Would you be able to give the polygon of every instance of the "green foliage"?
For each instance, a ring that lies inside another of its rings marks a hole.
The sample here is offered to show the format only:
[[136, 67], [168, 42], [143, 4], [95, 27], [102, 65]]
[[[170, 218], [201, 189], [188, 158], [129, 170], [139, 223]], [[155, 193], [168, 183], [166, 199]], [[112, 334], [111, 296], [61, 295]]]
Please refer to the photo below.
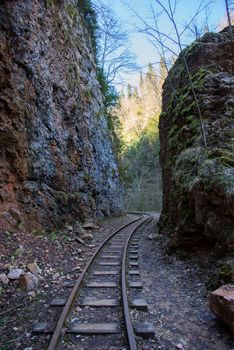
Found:
[[[193, 96], [191, 85], [188, 83], [181, 88], [178, 87], [175, 94], [176, 98], [172, 97], [167, 105], [167, 111], [161, 114], [161, 118], [167, 118], [172, 119], [171, 128], [168, 133], [170, 152], [173, 155], [167, 160], [171, 167], [177, 158], [174, 155], [194, 146], [199, 146], [201, 142], [202, 138], [200, 123], [198, 112]], [[214, 68], [207, 69], [201, 68], [192, 72], [191, 75], [194, 90], [198, 93], [204, 90], [204, 83], [206, 75]], [[175, 80], [176, 71], [180, 70], [180, 66], [175, 71], [172, 67], [172, 74]], [[182, 70], [181, 70], [180, 74], [184, 73], [184, 69], [181, 63]], [[205, 115], [201, 117], [205, 120], [206, 116]]]
[[125, 202], [127, 210], [161, 210], [162, 189], [161, 178], [161, 171], [159, 163], [159, 133], [158, 128], [159, 116], [161, 109], [161, 95], [163, 78], [158, 76], [152, 64], [149, 64], [147, 74], [140, 73], [139, 87], [133, 88], [128, 84], [126, 94], [120, 97], [120, 109], [119, 113], [123, 127], [123, 137], [126, 144], [123, 154], [123, 166], [125, 171], [126, 193]]
[[123, 141], [121, 137], [121, 126], [118, 115], [114, 109], [112, 110], [107, 111], [107, 121], [109, 130], [111, 131], [112, 139], [113, 150], [119, 162], [120, 162], [121, 150], [122, 152], [123, 146]]
[[219, 280], [223, 281], [222, 282], [222, 284], [226, 284], [230, 283], [234, 284], [234, 269], [233, 264], [226, 262], [228, 263], [223, 264], [223, 265], [220, 269], [218, 276]]
[[[155, 160], [159, 154], [159, 137], [157, 127], [157, 122], [153, 117], [147, 126], [143, 131], [140, 138], [133, 143], [133, 144], [128, 147], [124, 154], [124, 162], [127, 167], [127, 171], [126, 176], [127, 181], [131, 181], [136, 177], [134, 176], [139, 176], [142, 170], [142, 167], [148, 170], [151, 172], [155, 164]], [[136, 168], [136, 162], [138, 165]]]
[[159, 163], [159, 151], [160, 147], [158, 129], [158, 116], [150, 120], [146, 127], [142, 132], [141, 137], [128, 147], [123, 156], [123, 164], [125, 169], [126, 185], [126, 205], [128, 210], [137, 210], [141, 211], [148, 210], [161, 210], [161, 193], [162, 189], [161, 180], [161, 175]]
[[129, 99], [132, 95], [132, 89], [130, 84], [128, 84], [127, 89], [127, 95]]
[[50, 6], [51, 8], [54, 4], [54, 0], [46, 0], [45, 2], [47, 10]]
[[91, 101], [93, 97], [93, 93], [91, 89], [87, 89], [84, 94], [85, 97], [87, 101]]
[[51, 231], [49, 235], [52, 241], [57, 240], [57, 239], [59, 235], [57, 231], [52, 231], [52, 233]]
[[102, 93], [104, 97], [104, 104], [105, 108], [103, 112], [106, 115], [108, 127], [110, 131], [112, 142], [113, 150], [118, 162], [120, 174], [123, 175], [121, 164], [121, 152], [123, 148], [123, 141], [121, 135], [121, 125], [118, 114], [116, 108], [119, 102], [119, 95], [116, 90], [115, 87], [108, 83], [103, 71], [100, 69], [98, 69], [98, 78], [101, 88]]
[[76, 19], [77, 15], [78, 15], [78, 11], [76, 7], [69, 3], [66, 3], [65, 6], [65, 8], [67, 12], [71, 18], [72, 20]]
[[211, 289], [213, 290], [218, 288], [223, 285], [228, 284], [234, 284], [234, 264], [233, 260], [232, 260], [224, 262], [224, 263], [220, 266], [218, 270], [216, 270], [214, 274], [211, 277], [209, 281], [209, 289]]
[[[4, 324], [8, 323], [10, 319], [10, 317], [8, 316], [4, 316], [6, 317], [2, 317], [0, 320], [0, 325], [1, 327], [5, 325]], [[3, 289], [2, 287], [0, 290], [0, 294], [2, 289], [3, 291]]]
[[97, 73], [98, 80], [100, 84], [102, 93], [104, 97], [104, 100], [105, 108], [109, 108], [114, 107], [117, 105], [119, 99], [119, 95], [116, 90], [114, 86], [109, 83], [108, 82], [102, 69], [100, 68], [98, 68]]
[[71, 202], [75, 203], [80, 201], [80, 193], [78, 192], [68, 192], [58, 191], [54, 191], [53, 196], [54, 194], [54, 197], [57, 201], [65, 206], [69, 206]]
[[83, 177], [84, 181], [87, 183], [88, 183], [92, 180], [91, 176], [87, 173], [85, 173]]
[[91, 1], [92, 0], [78, 0], [78, 5], [80, 9], [82, 12], [86, 25], [91, 37], [92, 45], [95, 55], [96, 56], [97, 43], [97, 39], [96, 34], [98, 24], [97, 23], [97, 17]]
[[31, 234], [37, 236], [41, 236], [45, 234], [45, 231], [44, 230], [34, 229], [31, 231]]

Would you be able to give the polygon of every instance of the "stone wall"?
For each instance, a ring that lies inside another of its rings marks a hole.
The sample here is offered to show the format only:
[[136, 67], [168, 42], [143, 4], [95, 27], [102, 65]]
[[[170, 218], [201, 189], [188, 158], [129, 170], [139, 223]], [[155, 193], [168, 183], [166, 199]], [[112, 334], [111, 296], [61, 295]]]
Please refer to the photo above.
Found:
[[198, 113], [181, 54], [171, 70], [163, 88], [163, 111], [160, 118], [161, 161], [164, 193], [163, 198], [163, 209], [160, 221], [160, 232], [168, 232], [171, 236], [171, 247], [182, 246], [186, 248], [201, 246], [215, 247], [220, 254], [234, 252], [234, 75], [234, 42], [230, 42], [229, 33], [225, 30], [215, 34], [209, 33], [186, 48], [184, 52], [191, 74], [192, 80], [201, 110], [202, 120], [205, 127], [207, 140], [207, 148], [204, 147]]
[[122, 204], [122, 187], [107, 125], [99, 83], [96, 76], [96, 68], [90, 36], [85, 26], [83, 17], [76, 0], [65, 1], [51, 0], [13, 0], [1, 2], [0, 9], [0, 219], [0, 228], [5, 229], [13, 226], [49, 228], [62, 221], [73, 219], [83, 220], [88, 217], [108, 215], [120, 212]]

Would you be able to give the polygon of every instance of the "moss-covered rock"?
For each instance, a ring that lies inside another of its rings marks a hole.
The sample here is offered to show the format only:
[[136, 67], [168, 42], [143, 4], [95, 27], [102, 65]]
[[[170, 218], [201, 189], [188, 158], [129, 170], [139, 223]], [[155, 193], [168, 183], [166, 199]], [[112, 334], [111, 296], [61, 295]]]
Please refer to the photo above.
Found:
[[209, 283], [209, 288], [214, 290], [226, 284], [234, 284], [234, 261], [233, 259], [229, 259], [219, 264], [219, 265], [216, 269], [212, 274]]
[[[204, 245], [215, 246], [222, 254], [228, 251], [229, 254], [234, 252], [234, 137], [233, 129], [234, 125], [234, 100], [233, 96], [234, 86], [234, 42], [230, 42], [227, 30], [220, 33], [208, 34], [185, 49], [172, 68], [164, 84], [163, 90], [163, 111], [160, 118], [161, 163], [163, 175], [164, 196], [163, 201], [163, 209], [160, 221], [160, 230], [170, 232], [176, 245], [187, 247]], [[200, 108], [207, 141], [207, 149], [204, 145], [201, 129], [201, 122], [191, 86], [182, 59], [182, 54], [186, 57], [190, 72], [193, 85]]]

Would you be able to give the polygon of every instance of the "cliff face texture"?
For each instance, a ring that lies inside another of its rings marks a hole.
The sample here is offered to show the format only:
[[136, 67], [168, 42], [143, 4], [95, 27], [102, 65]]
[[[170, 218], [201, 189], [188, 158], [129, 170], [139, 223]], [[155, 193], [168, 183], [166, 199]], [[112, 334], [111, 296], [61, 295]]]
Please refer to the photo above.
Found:
[[163, 112], [160, 119], [161, 160], [164, 192], [163, 201], [163, 209], [160, 221], [160, 232], [171, 232], [171, 247], [181, 246], [187, 248], [194, 246], [215, 246], [220, 254], [234, 252], [234, 75], [234, 42], [230, 42], [228, 32], [225, 30], [217, 34], [208, 34], [185, 49], [184, 53], [187, 60], [196, 94], [198, 99], [207, 136], [207, 149], [203, 144], [200, 123], [192, 92], [182, 60], [180, 56], [171, 70], [164, 84], [163, 103]]
[[117, 163], [113, 154], [109, 131], [104, 113], [102, 96], [97, 78], [90, 36], [84, 24], [84, 20], [76, 0], [64, 1], [46, 0], [14, 0], [1, 2], [0, 21], [0, 227], [5, 228], [17, 225], [48, 228], [65, 219], [72, 218], [83, 220], [89, 216], [104, 215], [118, 212], [121, 208], [122, 185], [119, 179]]

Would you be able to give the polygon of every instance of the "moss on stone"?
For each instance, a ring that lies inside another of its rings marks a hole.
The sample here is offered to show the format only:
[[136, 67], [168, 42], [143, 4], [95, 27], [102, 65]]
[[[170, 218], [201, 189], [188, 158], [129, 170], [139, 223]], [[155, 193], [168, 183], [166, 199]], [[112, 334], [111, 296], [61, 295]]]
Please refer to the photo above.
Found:
[[233, 152], [232, 155], [230, 151], [230, 156], [221, 156], [220, 159], [222, 163], [226, 166], [230, 166], [234, 167], [234, 165]]
[[168, 116], [169, 115], [165, 112], [163, 112], [161, 113], [159, 118], [163, 118]]
[[45, 5], [46, 3], [46, 7], [47, 9], [53, 6], [54, 4], [54, 0], [46, 0]]
[[230, 166], [234, 166], [233, 152], [230, 151], [222, 148], [214, 148], [209, 150], [208, 151], [208, 157], [209, 159], [220, 158], [220, 160], [225, 164], [223, 165]]
[[193, 148], [189, 148], [184, 151], [177, 157], [175, 165], [174, 174], [174, 179], [181, 190], [187, 190], [191, 191], [194, 186], [195, 185], [202, 182], [206, 190], [208, 190], [215, 184], [220, 184], [223, 188], [226, 193], [234, 193], [234, 175], [233, 170], [226, 166], [222, 163], [221, 158], [213, 156], [211, 159], [211, 151], [200, 147], [195, 147]]
[[175, 123], [169, 132], [168, 136], [169, 138], [175, 136], [173, 135], [177, 134], [180, 128], [178, 128], [180, 127], [176, 124]]
[[79, 67], [76, 62], [70, 62], [68, 65], [66, 77], [66, 81], [67, 79], [69, 89], [74, 89], [75, 87], [79, 87], [80, 83], [80, 80]]
[[183, 50], [181, 55], [183, 54], [186, 60], [188, 60], [191, 55], [195, 55], [193, 54], [198, 51], [202, 46], [203, 44], [197, 40], [198, 41], [193, 42], [192, 44], [188, 46]]
[[78, 11], [76, 7], [69, 3], [65, 4], [65, 9], [68, 14], [72, 20], [76, 19], [78, 15]]
[[186, 123], [189, 125], [197, 126], [199, 123], [199, 121], [196, 115], [190, 115], [186, 116]]
[[88, 174], [84, 174], [83, 178], [86, 183], [89, 183], [91, 180], [91, 176]]
[[[161, 113], [160, 118], [169, 117], [176, 121], [181, 118], [186, 118], [192, 114], [197, 120], [197, 122], [191, 124], [192, 127], [199, 127], [199, 117], [194, 114], [197, 112], [196, 107], [196, 103], [193, 97], [192, 88], [190, 83], [188, 83], [181, 88], [177, 88], [175, 98], [170, 99], [169, 103], [168, 103], [166, 112]], [[207, 74], [207, 70], [202, 68], [193, 73], [192, 76], [193, 86], [195, 90], [199, 90], [204, 87], [205, 78]]]
[[55, 200], [62, 204], [68, 206], [71, 201], [75, 201], [79, 202], [81, 197], [80, 192], [72, 192], [54, 191], [54, 196]]
[[221, 265], [213, 274], [210, 279], [209, 284], [209, 288], [212, 289], [216, 289], [225, 284], [234, 284], [234, 261], [230, 260], [223, 263]]
[[91, 101], [91, 100], [93, 97], [93, 93], [92, 89], [87, 89], [86, 91], [85, 89], [84, 95], [86, 99], [86, 100]]
[[[233, 120], [231, 95], [232, 87], [232, 73], [229, 69], [229, 61], [220, 64], [220, 57], [225, 57], [225, 53], [221, 35], [217, 34], [195, 42], [184, 50], [177, 60], [164, 84], [163, 105], [163, 112], [160, 117], [161, 124], [160, 129], [163, 149], [161, 153], [161, 161], [165, 186], [165, 195], [163, 213], [167, 211], [173, 224], [173, 230], [178, 234], [178, 239], [185, 243], [194, 240], [196, 245], [198, 235], [211, 246], [216, 244], [224, 247], [227, 251], [231, 251], [234, 244], [233, 235], [233, 227], [232, 210], [234, 195], [234, 177], [233, 136], [231, 125]], [[203, 143], [200, 118], [194, 96], [193, 87], [200, 108], [207, 139], [207, 148], [203, 147]], [[183, 59], [183, 54], [187, 61], [193, 86], [191, 86]], [[207, 52], [214, 50], [211, 57], [207, 57]], [[200, 54], [202, 59], [197, 59]], [[221, 50], [218, 54], [216, 50]]]
[[104, 114], [105, 116], [105, 109], [101, 108], [100, 110], [95, 113], [95, 115], [98, 119], [102, 117]]
[[231, 264], [227, 262], [221, 268], [218, 275], [219, 279], [220, 279], [225, 283], [233, 283], [234, 285], [234, 268], [233, 264]]

